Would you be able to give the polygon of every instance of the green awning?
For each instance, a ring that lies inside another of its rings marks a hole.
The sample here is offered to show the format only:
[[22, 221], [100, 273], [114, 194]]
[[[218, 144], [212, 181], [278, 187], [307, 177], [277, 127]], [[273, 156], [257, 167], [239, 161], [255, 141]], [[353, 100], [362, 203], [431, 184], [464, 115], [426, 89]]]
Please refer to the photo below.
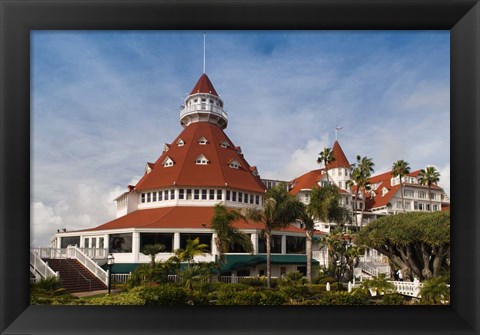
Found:
[[[250, 267], [255, 266], [261, 264], [266, 264], [266, 255], [226, 255], [226, 263], [222, 265], [222, 271], [228, 271]], [[284, 264], [286, 265], [297, 264], [299, 265], [306, 264], [307, 260], [306, 255], [300, 255], [290, 254], [288, 255], [271, 255], [271, 264]], [[319, 262], [313, 259], [311, 263], [315, 264]]]
[[[112, 274], [123, 274], [132, 272], [141, 264], [137, 263], [116, 263], [112, 265]], [[101, 266], [104, 270], [108, 270], [108, 266], [109, 265], [105, 264]]]

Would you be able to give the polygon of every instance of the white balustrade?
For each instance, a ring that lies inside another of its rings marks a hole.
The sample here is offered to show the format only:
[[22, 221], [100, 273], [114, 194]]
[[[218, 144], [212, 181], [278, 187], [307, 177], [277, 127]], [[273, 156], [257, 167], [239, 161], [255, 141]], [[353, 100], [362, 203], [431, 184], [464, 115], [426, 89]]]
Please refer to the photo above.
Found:
[[34, 250], [30, 250], [30, 265], [34, 271], [34, 275], [39, 275], [43, 278], [57, 277], [57, 273], [50, 268], [47, 263], [42, 260], [38, 254]]
[[129, 274], [111, 274], [112, 283], [126, 283], [131, 276], [130, 272]]

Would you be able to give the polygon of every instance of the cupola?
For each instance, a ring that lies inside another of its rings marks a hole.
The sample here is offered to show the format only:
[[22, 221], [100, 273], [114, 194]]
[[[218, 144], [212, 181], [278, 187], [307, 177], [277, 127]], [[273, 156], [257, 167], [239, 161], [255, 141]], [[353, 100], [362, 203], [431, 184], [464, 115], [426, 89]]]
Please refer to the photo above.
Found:
[[223, 101], [221, 100], [207, 75], [203, 73], [189, 95], [185, 98], [184, 103], [181, 107], [180, 116], [180, 124], [185, 128], [192, 123], [199, 122], [208, 122], [216, 125], [223, 129], [227, 127], [228, 120], [227, 115], [223, 108]]

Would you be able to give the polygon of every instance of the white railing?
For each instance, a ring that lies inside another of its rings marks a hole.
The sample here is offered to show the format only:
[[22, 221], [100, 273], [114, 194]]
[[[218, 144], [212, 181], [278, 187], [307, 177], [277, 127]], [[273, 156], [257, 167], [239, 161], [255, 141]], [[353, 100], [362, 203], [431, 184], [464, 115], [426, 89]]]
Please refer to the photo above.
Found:
[[377, 268], [376, 268], [365, 263], [361, 262], [360, 265], [361, 269], [366, 273], [372, 276], [378, 276], [379, 272], [378, 272]]
[[108, 286], [108, 279], [109, 281], [108, 273], [99, 266], [76, 246], [68, 246], [67, 249], [67, 258], [72, 258], [77, 260], [86, 268], [106, 285]]
[[215, 106], [207, 104], [203, 105], [193, 105], [184, 107], [180, 112], [180, 118], [181, 118], [186, 115], [198, 112], [210, 112], [214, 114], [220, 115], [226, 119], [228, 118], [227, 114], [222, 108]]
[[33, 269], [33, 273], [37, 276], [37, 274], [41, 276], [41, 278], [45, 278], [56, 277], [58, 278], [58, 273], [57, 273], [51, 269], [48, 265], [48, 263], [44, 262], [36, 252], [32, 250], [30, 250], [30, 265]]
[[42, 259], [62, 259], [66, 258], [66, 249], [64, 248], [32, 248], [31, 250], [35, 253]]
[[423, 286], [423, 284], [418, 281], [409, 282], [407, 281], [394, 281], [390, 282], [393, 283], [396, 289], [397, 293], [413, 297], [420, 297], [419, 292], [420, 294], [420, 291]]
[[107, 259], [108, 255], [108, 248], [79, 248], [82, 252], [90, 258], [96, 260], [103, 260]]
[[360, 262], [360, 266], [363, 271], [368, 274], [372, 276], [377, 276], [381, 274], [385, 274], [387, 278], [390, 277], [390, 268], [389, 264], [372, 266], [366, 263], [362, 262]]
[[111, 274], [111, 277], [112, 283], [126, 283], [131, 276], [131, 273], [127, 274]]

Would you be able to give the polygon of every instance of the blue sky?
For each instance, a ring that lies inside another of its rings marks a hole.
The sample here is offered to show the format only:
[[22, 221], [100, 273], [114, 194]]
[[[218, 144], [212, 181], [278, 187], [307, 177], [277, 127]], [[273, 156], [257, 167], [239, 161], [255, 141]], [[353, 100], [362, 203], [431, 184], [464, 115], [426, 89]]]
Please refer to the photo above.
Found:
[[[405, 159], [414, 170], [435, 165], [442, 175], [440, 184], [450, 193], [449, 31], [262, 31], [211, 31], [207, 33], [206, 71], [224, 102], [229, 118], [227, 134], [236, 145], [240, 145], [249, 163], [257, 166], [261, 177], [289, 180], [320, 166], [316, 163], [317, 153], [335, 141], [335, 125], [343, 126], [337, 137], [351, 163], [358, 154], [373, 158], [377, 173], [388, 171], [395, 160]], [[170, 143], [182, 129], [179, 123], [179, 107], [202, 73], [203, 55], [203, 31], [64, 31], [34, 31], [31, 36], [32, 190], [32, 246], [47, 245], [50, 237], [59, 228], [78, 229], [96, 226], [114, 218], [115, 208], [113, 200], [142, 175], [146, 161], [156, 161], [166, 143]]]

